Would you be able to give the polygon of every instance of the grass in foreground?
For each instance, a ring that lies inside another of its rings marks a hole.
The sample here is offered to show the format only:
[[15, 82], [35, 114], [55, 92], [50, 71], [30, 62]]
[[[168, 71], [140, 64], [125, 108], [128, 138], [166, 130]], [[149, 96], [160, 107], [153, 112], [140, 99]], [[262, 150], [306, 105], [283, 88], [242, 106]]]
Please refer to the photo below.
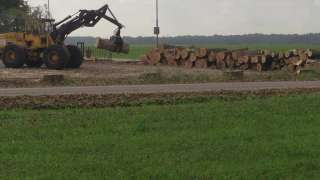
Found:
[[291, 179], [319, 179], [320, 175], [320, 115], [318, 111], [320, 104], [320, 94], [295, 96], [259, 98], [250, 97], [245, 100], [235, 100], [231, 101], [217, 100], [201, 103], [174, 105], [132, 107], [122, 108], [47, 110], [40, 111], [28, 110], [20, 110], [0, 111], [0, 179], [153, 179]]

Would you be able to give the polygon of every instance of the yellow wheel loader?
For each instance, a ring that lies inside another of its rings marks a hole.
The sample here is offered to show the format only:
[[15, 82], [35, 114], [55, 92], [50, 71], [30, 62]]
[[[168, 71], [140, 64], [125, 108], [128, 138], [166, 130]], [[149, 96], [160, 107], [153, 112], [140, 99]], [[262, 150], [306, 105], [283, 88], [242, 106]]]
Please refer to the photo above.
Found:
[[72, 16], [68, 16], [60, 22], [54, 23], [54, 20], [48, 19], [39, 19], [40, 25], [36, 28], [23, 32], [11, 32], [0, 34], [0, 56], [6, 68], [20, 68], [26, 65], [30, 67], [41, 67], [44, 63], [48, 69], [55, 69], [60, 70], [66, 68], [79, 68], [84, 60], [81, 51], [77, 46], [69, 45], [65, 46], [64, 42], [68, 35], [74, 31], [82, 27], [94, 27], [102, 18], [112, 23], [118, 27], [115, 34], [111, 38], [115, 48], [109, 50], [114, 51], [121, 52], [124, 43], [120, 35], [121, 30], [124, 26], [118, 21], [107, 4], [101, 8], [97, 10], [81, 10]]

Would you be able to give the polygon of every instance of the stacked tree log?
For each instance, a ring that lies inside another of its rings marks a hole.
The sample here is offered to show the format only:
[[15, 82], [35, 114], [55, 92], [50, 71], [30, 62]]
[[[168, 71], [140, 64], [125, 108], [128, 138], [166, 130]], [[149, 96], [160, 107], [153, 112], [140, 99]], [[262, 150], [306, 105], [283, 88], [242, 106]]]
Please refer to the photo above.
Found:
[[277, 70], [286, 68], [287, 69], [292, 72], [293, 72], [299, 67], [305, 66], [311, 58], [312, 58], [313, 54], [311, 50], [298, 49], [294, 49], [286, 52], [274, 53], [271, 57], [272, 60], [271, 65], [271, 70]]
[[313, 54], [311, 50], [296, 49], [284, 52], [275, 53], [269, 50], [256, 50], [240, 49], [232, 50], [217, 48], [218, 49], [185, 47], [165, 45], [159, 48], [153, 49], [141, 58], [143, 62], [148, 65], [158, 65], [160, 64], [172, 66], [180, 66], [188, 68], [200, 68], [204, 69], [207, 68], [224, 70], [227, 69], [252, 70], [260, 71], [267, 70], [278, 70], [286, 68], [293, 71], [297, 66], [301, 67], [307, 64], [308, 60], [312, 58]]

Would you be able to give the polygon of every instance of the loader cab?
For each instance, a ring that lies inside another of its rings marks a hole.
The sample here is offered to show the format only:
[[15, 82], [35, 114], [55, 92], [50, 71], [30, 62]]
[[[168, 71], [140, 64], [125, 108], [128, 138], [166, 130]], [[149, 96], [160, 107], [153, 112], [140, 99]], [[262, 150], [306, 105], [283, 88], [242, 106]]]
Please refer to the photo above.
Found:
[[54, 20], [52, 19], [46, 19], [42, 18], [34, 21], [27, 26], [26, 27], [24, 35], [24, 39], [28, 48], [37, 49], [47, 48], [48, 47], [53, 43], [51, 38], [50, 37], [50, 32], [52, 31], [53, 27]]
[[47, 47], [53, 43], [50, 35], [53, 30], [53, 26], [55, 21], [54, 19], [40, 19], [41, 25], [40, 32], [41, 44], [46, 44]]
[[29, 33], [38, 34], [47, 34], [51, 32], [52, 32], [53, 27], [54, 19], [48, 19], [42, 18], [40, 19], [34, 20], [34, 21], [25, 25], [25, 32]]
[[40, 19], [41, 25], [42, 23], [41, 28], [41, 32], [44, 33], [50, 34], [53, 30], [53, 26], [55, 21], [54, 19]]

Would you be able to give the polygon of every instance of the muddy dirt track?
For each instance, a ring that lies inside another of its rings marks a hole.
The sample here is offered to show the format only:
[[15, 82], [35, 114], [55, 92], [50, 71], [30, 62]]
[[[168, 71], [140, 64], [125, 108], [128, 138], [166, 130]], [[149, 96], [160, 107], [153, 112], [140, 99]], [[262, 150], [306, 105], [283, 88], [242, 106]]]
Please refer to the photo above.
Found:
[[[285, 71], [275, 71], [257, 72], [252, 70], [250, 71], [245, 71], [243, 77], [238, 79], [234, 79], [224, 75], [223, 71], [212, 69], [191, 69], [179, 67], [161, 66], [147, 66], [137, 62], [103, 61], [96, 62], [85, 62], [80, 69], [68, 69], [61, 71], [49, 70], [44, 67], [38, 69], [25, 67], [20, 69], [7, 69], [0, 66], [0, 88], [33, 88], [57, 86], [70, 86], [74, 87], [81, 86], [99, 86], [122, 85], [174, 84], [210, 83], [235, 81], [248, 82], [281, 81], [291, 81], [296, 79], [292, 74]], [[297, 80], [320, 80], [320, 69], [317, 71], [305, 71]], [[58, 84], [51, 84], [42, 80], [49, 75], [64, 75], [64, 81]]]
[[[46, 69], [45, 67], [37, 69], [32, 68], [10, 69], [3, 68], [0, 62], [0, 88], [17, 88], [46, 87], [52, 85], [41, 82], [44, 76], [49, 75], [63, 75], [65, 78], [65, 83], [60, 85], [75, 86], [95, 86], [118, 85], [136, 84], [181, 83], [193, 83], [203, 76], [211, 77], [215, 79], [217, 76], [222, 74], [217, 71], [197, 69], [186, 69], [173, 67], [159, 66], [148, 66], [131, 63], [100, 61], [95, 63], [87, 62], [79, 69], [67, 69], [62, 71], [50, 70]], [[176, 79], [182, 79], [179, 83]], [[191, 77], [197, 78], [193, 81]]]
[[[243, 92], [265, 90], [269, 90], [320, 89], [320, 81], [289, 81], [290, 77], [282, 79], [287, 74], [283, 71], [259, 73], [250, 71], [245, 73], [245, 80], [239, 81], [223, 82], [228, 80], [223, 79], [221, 71], [204, 69], [191, 69], [163, 66], [147, 66], [135, 63], [131, 63], [105, 61], [94, 63], [85, 63], [80, 69], [59, 71], [49, 70], [45, 68], [35, 69], [30, 68], [14, 69], [7, 69], [0, 66], [0, 97], [35, 96], [84, 95], [99, 95], [126, 94], [130, 95], [137, 94], [152, 94], [175, 93], [195, 93], [218, 92], [228, 91], [237, 92]], [[66, 80], [63, 84], [52, 85], [48, 84], [43, 84], [41, 80], [43, 76], [51, 74], [60, 74], [65, 76]], [[317, 80], [320, 78], [316, 77], [311, 80]]]
[[265, 90], [279, 90], [302, 89], [320, 89], [320, 81], [289, 81], [285, 82], [244, 82], [222, 83], [213, 83], [191, 84], [181, 84], [159, 85], [128, 85], [106, 86], [75, 87], [60, 87], [38, 88], [18, 88], [0, 89], [0, 97], [29, 96], [43, 96], [66, 95], [79, 95], [83, 94], [92, 95], [100, 95], [123, 94], [151, 94], [174, 93], [192, 93], [215, 92], [229, 91], [240, 92], [254, 91]]

